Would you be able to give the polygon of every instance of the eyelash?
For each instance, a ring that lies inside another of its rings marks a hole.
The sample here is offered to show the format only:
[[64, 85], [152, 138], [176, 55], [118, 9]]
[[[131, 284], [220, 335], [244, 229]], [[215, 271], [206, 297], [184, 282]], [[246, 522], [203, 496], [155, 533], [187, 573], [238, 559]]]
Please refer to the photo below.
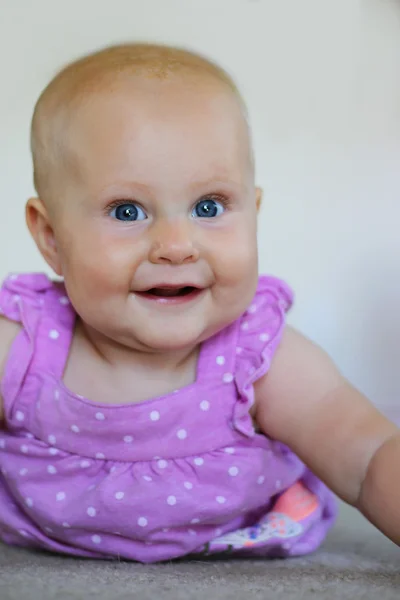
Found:
[[200, 198], [194, 203], [193, 208], [201, 201], [204, 200], [213, 200], [220, 203], [225, 209], [229, 208], [230, 204], [230, 202], [228, 198], [224, 195], [216, 193], [217, 194], [211, 194], [203, 196]]

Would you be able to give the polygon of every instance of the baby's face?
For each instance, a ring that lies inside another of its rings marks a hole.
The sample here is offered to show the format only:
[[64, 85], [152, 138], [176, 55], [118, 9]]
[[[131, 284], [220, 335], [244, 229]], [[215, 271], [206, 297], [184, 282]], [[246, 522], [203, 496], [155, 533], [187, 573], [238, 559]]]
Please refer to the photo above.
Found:
[[51, 212], [59, 263], [59, 271], [64, 277], [68, 293], [77, 312], [85, 323], [109, 338], [132, 348], [160, 351], [185, 348], [204, 340], [237, 318], [250, 302], [257, 284], [256, 200], [246, 127], [236, 100], [223, 88], [211, 83], [192, 87], [180, 82], [159, 82], [145, 79], [135, 83], [127, 82], [110, 92], [92, 96], [73, 119], [69, 133], [68, 169], [66, 178], [60, 181], [60, 193]]

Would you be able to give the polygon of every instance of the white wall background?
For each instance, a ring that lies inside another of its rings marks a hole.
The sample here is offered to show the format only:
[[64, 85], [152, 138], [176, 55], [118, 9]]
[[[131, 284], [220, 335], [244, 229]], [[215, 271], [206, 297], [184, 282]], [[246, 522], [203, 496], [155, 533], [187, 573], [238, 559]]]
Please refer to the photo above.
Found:
[[24, 200], [33, 192], [28, 144], [29, 124], [33, 105], [42, 88], [61, 66], [83, 53], [120, 41], [145, 40], [172, 43], [197, 49], [220, 61], [237, 79], [249, 105], [254, 131], [258, 178], [266, 193], [260, 224], [261, 269], [285, 277], [297, 291], [297, 302], [290, 321], [326, 348], [346, 374], [390, 416], [400, 419], [400, 0], [112, 0], [70, 0], [58, 3], [52, 0], [1, 0], [0, 9], [0, 216], [0, 278], [10, 271], [46, 270], [28, 235], [23, 219]]

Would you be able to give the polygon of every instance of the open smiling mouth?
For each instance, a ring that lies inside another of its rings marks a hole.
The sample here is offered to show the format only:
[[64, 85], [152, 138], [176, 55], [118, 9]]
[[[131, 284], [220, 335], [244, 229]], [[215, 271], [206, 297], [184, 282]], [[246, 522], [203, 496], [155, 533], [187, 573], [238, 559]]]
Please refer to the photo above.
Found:
[[198, 288], [193, 287], [189, 286], [186, 286], [181, 288], [162, 288], [164, 287], [156, 288], [152, 288], [144, 293], [158, 297], [181, 297], [186, 296], [194, 292], [194, 291], [198, 291]]
[[191, 301], [200, 295], [204, 290], [193, 286], [172, 287], [174, 286], [162, 286], [160, 287], [155, 287], [141, 292], [137, 292], [138, 296], [146, 300], [151, 300], [159, 303], [168, 304], [178, 304]]

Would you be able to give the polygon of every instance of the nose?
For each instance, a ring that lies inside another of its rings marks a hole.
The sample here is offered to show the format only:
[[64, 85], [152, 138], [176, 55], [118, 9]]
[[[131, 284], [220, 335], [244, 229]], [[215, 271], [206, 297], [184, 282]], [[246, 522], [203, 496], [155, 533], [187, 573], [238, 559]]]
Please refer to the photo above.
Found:
[[151, 262], [157, 264], [172, 264], [177, 265], [195, 262], [199, 259], [199, 253], [193, 242], [190, 232], [190, 225], [176, 220], [172, 221], [163, 220], [153, 232], [153, 239], [149, 257]]

